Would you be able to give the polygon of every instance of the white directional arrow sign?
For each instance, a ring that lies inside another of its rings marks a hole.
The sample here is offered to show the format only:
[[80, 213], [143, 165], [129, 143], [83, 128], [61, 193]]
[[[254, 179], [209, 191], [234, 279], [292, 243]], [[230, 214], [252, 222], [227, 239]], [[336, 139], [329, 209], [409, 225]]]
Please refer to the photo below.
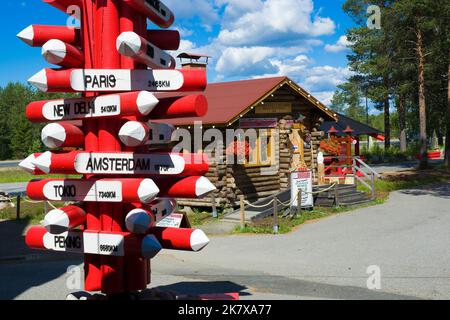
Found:
[[184, 83], [183, 74], [177, 70], [122, 70], [118, 69], [110, 70], [106, 69], [102, 70], [92, 69], [77, 69], [72, 71], [70, 81], [72, 89], [76, 91], [124, 91], [137, 90], [160, 91], [175, 91], [181, 89]]

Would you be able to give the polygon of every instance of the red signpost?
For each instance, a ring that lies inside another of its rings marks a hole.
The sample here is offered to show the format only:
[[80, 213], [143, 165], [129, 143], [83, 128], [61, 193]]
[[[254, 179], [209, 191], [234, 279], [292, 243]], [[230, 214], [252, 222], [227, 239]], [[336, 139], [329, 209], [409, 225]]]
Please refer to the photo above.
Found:
[[[152, 123], [152, 119], [203, 116], [208, 108], [206, 98], [200, 94], [192, 94], [185, 97], [157, 99], [151, 92], [166, 91], [203, 91], [206, 86], [206, 72], [202, 70], [173, 70], [176, 60], [163, 50], [177, 50], [180, 42], [179, 32], [169, 30], [147, 30], [147, 18], [162, 28], [171, 27], [175, 16], [164, 4], [156, 0], [42, 0], [67, 13], [77, 5], [81, 14], [81, 28], [35, 25], [29, 26], [17, 35], [30, 46], [42, 46], [42, 55], [50, 63], [63, 67], [58, 69], [43, 69], [28, 80], [31, 84], [43, 92], [81, 92], [81, 98], [34, 102], [28, 105], [26, 111], [27, 118], [33, 122], [47, 123], [42, 132], [43, 143], [53, 151], [31, 155], [19, 165], [32, 174], [41, 175], [50, 173], [83, 174], [83, 179], [54, 179], [32, 180], [27, 187], [28, 197], [37, 200], [78, 202], [49, 212], [45, 217], [44, 226], [31, 228], [26, 235], [26, 245], [36, 249], [75, 252], [85, 255], [85, 291], [101, 291], [107, 295], [121, 294], [145, 289], [150, 282], [150, 260], [163, 248], [178, 250], [198, 251], [208, 244], [209, 240], [201, 230], [154, 227], [157, 222], [174, 211], [176, 207], [175, 197], [192, 198], [203, 196], [215, 189], [214, 185], [202, 175], [208, 171], [208, 159], [200, 155], [148, 152], [149, 145], [169, 142], [174, 128], [169, 125]], [[80, 149], [69, 152], [57, 149], [68, 147]]]

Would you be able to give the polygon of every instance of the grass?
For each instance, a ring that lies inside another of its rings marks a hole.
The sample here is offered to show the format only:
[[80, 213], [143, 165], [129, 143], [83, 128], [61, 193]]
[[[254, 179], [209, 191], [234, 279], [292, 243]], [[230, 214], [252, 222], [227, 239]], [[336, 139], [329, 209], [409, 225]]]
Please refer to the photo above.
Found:
[[[41, 202], [31, 201], [27, 198], [22, 198], [21, 202], [21, 206], [20, 221], [27, 221], [31, 224], [38, 224], [44, 219], [45, 213], [45, 202]], [[212, 217], [212, 213], [202, 210], [196, 210], [193, 212], [188, 214], [188, 218], [190, 223], [193, 227], [198, 226], [204, 225], [218, 219]], [[12, 207], [9, 206], [3, 209], [0, 209], [0, 220], [16, 220], [16, 211], [17, 201], [15, 197], [12, 202], [14, 206]], [[56, 207], [60, 207], [64, 206], [64, 202], [51, 202]], [[52, 210], [52, 207], [48, 205], [48, 210]]]
[[[278, 223], [279, 228], [278, 233], [283, 234], [291, 232], [297, 227], [309, 221], [320, 219], [337, 214], [351, 211], [359, 208], [366, 207], [382, 203], [386, 200], [378, 199], [363, 205], [348, 207], [341, 206], [329, 208], [324, 208], [318, 207], [313, 210], [303, 210], [301, 216], [289, 217], [284, 218], [279, 216]], [[273, 225], [273, 217], [267, 217], [257, 222], [246, 225], [242, 230], [240, 226], [237, 225], [233, 233], [241, 233], [270, 234], [274, 234]]]
[[[26, 198], [21, 200], [20, 220], [27, 221], [32, 224], [37, 224], [44, 219], [45, 213], [45, 202], [27, 202], [30, 200]], [[14, 205], [14, 207], [7, 207], [1, 210], [0, 211], [0, 219], [5, 220], [16, 220], [16, 205], [17, 207], [16, 198], [12, 202]], [[65, 204], [62, 202], [51, 202], [56, 207], [60, 207]], [[52, 209], [49, 205], [48, 210]]]
[[191, 225], [192, 226], [199, 226], [204, 225], [213, 221], [217, 219], [212, 217], [212, 213], [205, 210], [194, 209], [193, 212], [188, 213], [188, 218]]
[[[39, 178], [39, 176], [35, 176], [30, 174], [26, 172], [21, 169], [11, 169], [7, 168], [9, 169], [4, 169], [0, 170], [0, 183], [12, 183], [27, 182], [33, 179]], [[45, 178], [64, 178], [67, 176], [63, 175], [46, 175]], [[69, 175], [68, 178], [78, 178], [81, 176], [79, 175]]]

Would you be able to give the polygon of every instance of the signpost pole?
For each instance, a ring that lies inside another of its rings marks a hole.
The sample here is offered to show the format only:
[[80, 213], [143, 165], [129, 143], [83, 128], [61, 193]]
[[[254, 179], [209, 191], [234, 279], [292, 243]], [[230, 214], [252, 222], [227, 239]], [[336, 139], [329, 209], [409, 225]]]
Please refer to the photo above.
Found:
[[16, 206], [16, 220], [20, 220], [21, 203], [21, 196], [20, 193], [17, 197]]
[[274, 195], [273, 198], [273, 224], [274, 222], [273, 228], [273, 232], [276, 234], [280, 233], [279, 232], [278, 212], [278, 205], [276, 195]]
[[245, 227], [245, 208], [244, 199], [244, 195], [240, 195], [240, 227], [242, 231]]
[[303, 189], [299, 188], [297, 198], [297, 216], [301, 216], [302, 206], [302, 190]]

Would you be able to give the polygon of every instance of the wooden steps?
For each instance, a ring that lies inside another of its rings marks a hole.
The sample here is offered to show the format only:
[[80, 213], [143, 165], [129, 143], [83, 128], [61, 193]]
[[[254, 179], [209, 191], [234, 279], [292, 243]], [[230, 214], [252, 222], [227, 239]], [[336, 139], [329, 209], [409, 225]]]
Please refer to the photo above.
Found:
[[[341, 184], [337, 185], [337, 189], [333, 188], [322, 193], [318, 194], [314, 196], [315, 206], [325, 207], [340, 206], [349, 206], [366, 203], [372, 200], [365, 192], [359, 191], [357, 190], [357, 186], [353, 184], [349, 185]], [[325, 186], [315, 187], [314, 191], [326, 190], [331, 185]]]

